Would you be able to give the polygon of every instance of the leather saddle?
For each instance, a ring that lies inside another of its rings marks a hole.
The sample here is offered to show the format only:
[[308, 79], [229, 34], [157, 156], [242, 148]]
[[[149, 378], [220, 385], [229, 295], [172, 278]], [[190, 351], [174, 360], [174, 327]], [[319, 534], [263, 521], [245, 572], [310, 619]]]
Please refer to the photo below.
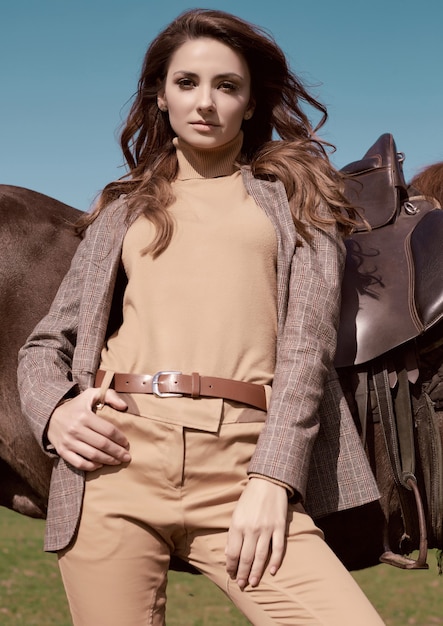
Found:
[[404, 523], [404, 537], [417, 536], [419, 551], [417, 559], [411, 559], [392, 551], [387, 540], [380, 561], [407, 569], [427, 569], [427, 533], [431, 531], [439, 546], [443, 540], [443, 454], [433, 395], [428, 394], [421, 378], [422, 370], [420, 344], [432, 346], [442, 344], [443, 292], [443, 212], [436, 201], [406, 186], [402, 169], [404, 155], [398, 153], [391, 134], [383, 134], [360, 160], [346, 166], [346, 195], [364, 218], [346, 242], [347, 254], [342, 289], [341, 314], [335, 363], [350, 408], [366, 445], [369, 421], [380, 423]]
[[353, 234], [346, 239], [347, 256], [342, 289], [341, 315], [335, 364], [339, 368], [365, 363], [422, 334], [443, 318], [443, 212], [435, 200], [423, 197], [415, 190], [407, 187], [402, 170], [403, 154], [397, 152], [393, 136], [387, 133], [382, 135], [360, 160], [349, 164], [342, 171], [347, 175], [345, 195], [359, 211], [371, 228], [362, 220]]

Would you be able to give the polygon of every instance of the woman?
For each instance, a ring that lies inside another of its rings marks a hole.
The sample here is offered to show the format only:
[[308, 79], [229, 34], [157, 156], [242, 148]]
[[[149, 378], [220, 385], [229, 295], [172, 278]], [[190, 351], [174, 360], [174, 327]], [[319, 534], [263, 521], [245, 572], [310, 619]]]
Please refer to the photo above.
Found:
[[354, 624], [356, 613], [362, 625], [382, 624], [380, 618], [325, 543], [304, 507], [316, 517], [374, 500], [379, 496], [333, 369], [344, 248], [341, 235], [353, 227], [353, 214], [341, 195], [341, 182], [300, 105], [306, 103], [327, 114], [290, 71], [279, 47], [258, 28], [221, 11], [193, 10], [178, 17], [153, 41], [146, 54], [136, 97], [120, 139], [129, 175], [106, 186], [93, 213], [84, 219], [85, 236], [47, 317], [37, 327], [20, 353], [19, 378], [23, 408], [43, 448], [55, 457], [47, 524], [46, 549], [57, 553], [75, 625], [164, 624], [166, 578], [171, 553], [191, 564], [220, 586], [253, 624]]

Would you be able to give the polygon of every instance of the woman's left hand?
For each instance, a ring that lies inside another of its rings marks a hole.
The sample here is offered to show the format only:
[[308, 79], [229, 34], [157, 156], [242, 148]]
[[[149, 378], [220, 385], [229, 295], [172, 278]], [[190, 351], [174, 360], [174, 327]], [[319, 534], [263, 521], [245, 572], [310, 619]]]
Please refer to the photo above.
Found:
[[288, 505], [288, 495], [285, 488], [266, 479], [251, 477], [236, 506], [229, 531], [226, 549], [227, 571], [231, 578], [236, 579], [238, 585], [243, 590], [248, 583], [254, 587], [258, 585], [269, 559], [269, 570], [271, 574], [275, 574], [281, 565], [284, 553]]

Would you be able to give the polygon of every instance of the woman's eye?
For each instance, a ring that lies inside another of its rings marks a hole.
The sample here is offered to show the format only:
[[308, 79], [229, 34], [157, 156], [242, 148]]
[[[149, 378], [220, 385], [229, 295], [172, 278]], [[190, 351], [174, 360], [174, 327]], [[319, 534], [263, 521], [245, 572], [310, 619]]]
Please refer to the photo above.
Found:
[[219, 88], [225, 91], [232, 92], [237, 90], [238, 88], [238, 86], [237, 85], [233, 83], [228, 81], [223, 81], [219, 86]]
[[186, 78], [181, 78], [177, 83], [180, 88], [185, 89], [189, 89], [193, 87], [194, 86], [194, 82], [190, 79]]

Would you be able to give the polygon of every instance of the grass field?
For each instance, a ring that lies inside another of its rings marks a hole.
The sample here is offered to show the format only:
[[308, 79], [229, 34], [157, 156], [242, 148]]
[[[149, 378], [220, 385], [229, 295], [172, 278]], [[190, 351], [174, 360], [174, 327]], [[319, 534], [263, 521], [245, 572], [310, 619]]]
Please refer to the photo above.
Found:
[[[59, 575], [55, 555], [42, 553], [43, 522], [26, 518], [0, 507], [0, 626], [71, 626], [68, 609]], [[405, 571], [383, 565], [354, 573], [355, 577], [382, 616], [387, 626], [430, 626], [443, 625], [443, 577], [437, 575], [436, 556], [431, 551], [428, 561], [430, 565], [430, 571]], [[171, 572], [168, 590], [167, 626], [246, 626], [250, 623], [244, 619], [219, 590], [203, 577]], [[356, 626], [360, 623], [356, 615]]]

